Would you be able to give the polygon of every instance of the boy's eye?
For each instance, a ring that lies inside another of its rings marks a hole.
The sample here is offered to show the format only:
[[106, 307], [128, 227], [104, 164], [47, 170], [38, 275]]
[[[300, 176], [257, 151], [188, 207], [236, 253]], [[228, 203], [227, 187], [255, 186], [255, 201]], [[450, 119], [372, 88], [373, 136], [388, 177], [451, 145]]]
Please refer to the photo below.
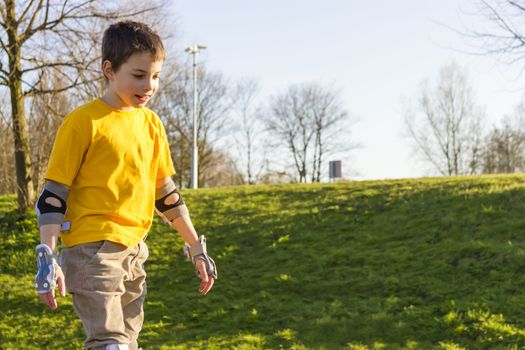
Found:
[[143, 78], [143, 75], [139, 74], [138, 74], [134, 74], [132, 75], [136, 78], [140, 78], [138, 79]]

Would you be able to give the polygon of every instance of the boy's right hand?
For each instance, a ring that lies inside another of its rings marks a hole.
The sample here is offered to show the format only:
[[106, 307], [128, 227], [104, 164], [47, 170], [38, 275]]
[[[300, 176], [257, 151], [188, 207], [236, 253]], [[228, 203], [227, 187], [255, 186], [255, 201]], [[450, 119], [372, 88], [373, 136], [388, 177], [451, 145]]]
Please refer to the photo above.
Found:
[[197, 276], [201, 278], [201, 284], [199, 290], [202, 295], [205, 295], [209, 292], [217, 278], [217, 268], [213, 259], [207, 254], [206, 239], [204, 235], [198, 237], [198, 242], [191, 247], [187, 242], [183, 247], [184, 253], [195, 266]]
[[65, 297], [65, 287], [64, 276], [62, 270], [57, 262], [56, 255], [54, 255], [51, 249], [45, 244], [41, 244], [36, 247], [36, 255], [38, 270], [35, 279], [35, 286], [36, 290], [39, 294], [40, 300], [47, 305], [53, 310], [57, 309], [57, 304], [55, 296], [55, 289], [57, 285], [61, 296]]

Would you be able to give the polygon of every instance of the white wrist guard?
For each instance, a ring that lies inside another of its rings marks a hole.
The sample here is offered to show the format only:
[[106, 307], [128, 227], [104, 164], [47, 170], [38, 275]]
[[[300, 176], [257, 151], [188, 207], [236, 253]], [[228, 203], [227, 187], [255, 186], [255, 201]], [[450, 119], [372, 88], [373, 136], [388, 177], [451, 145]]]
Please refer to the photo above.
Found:
[[56, 275], [57, 271], [60, 267], [57, 261], [58, 257], [57, 253], [53, 253], [49, 246], [45, 244], [39, 244], [36, 248], [36, 257], [38, 269], [37, 273], [35, 277], [35, 287], [37, 292], [41, 294], [47, 293], [54, 289], [56, 285]]
[[[187, 242], [184, 246], [184, 253], [195, 266], [197, 260], [201, 260], [205, 262], [207, 272], [208, 276], [212, 277], [217, 280], [217, 270], [216, 265], [213, 259], [207, 255], [206, 241], [205, 236], [201, 235], [199, 238], [198, 243], [192, 246], [190, 246]], [[200, 277], [199, 273], [200, 272], [196, 271], [197, 276]]]

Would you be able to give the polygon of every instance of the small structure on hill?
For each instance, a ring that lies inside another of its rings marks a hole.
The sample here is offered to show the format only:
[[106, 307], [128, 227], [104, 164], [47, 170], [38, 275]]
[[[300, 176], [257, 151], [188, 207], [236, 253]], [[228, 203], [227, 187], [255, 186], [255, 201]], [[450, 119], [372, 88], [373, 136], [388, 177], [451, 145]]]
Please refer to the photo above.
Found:
[[341, 160], [336, 160], [334, 161], [330, 161], [329, 164], [329, 182], [333, 182], [337, 179], [342, 177], [342, 164]]

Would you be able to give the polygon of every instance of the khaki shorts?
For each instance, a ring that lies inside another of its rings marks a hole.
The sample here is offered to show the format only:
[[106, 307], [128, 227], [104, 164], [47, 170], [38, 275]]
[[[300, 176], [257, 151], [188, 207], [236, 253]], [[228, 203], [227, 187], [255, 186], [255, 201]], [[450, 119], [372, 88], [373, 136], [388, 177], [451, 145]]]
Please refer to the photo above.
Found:
[[62, 249], [63, 262], [62, 266], [65, 276], [66, 288], [73, 297], [74, 307], [83, 324], [87, 338], [84, 343], [85, 349], [104, 349], [105, 345], [117, 343], [129, 344], [129, 350], [138, 350], [137, 339], [143, 323], [143, 305], [146, 292], [146, 274], [143, 265], [148, 256], [148, 249], [146, 244], [142, 241], [134, 247], [128, 247], [109, 241], [99, 241]]

